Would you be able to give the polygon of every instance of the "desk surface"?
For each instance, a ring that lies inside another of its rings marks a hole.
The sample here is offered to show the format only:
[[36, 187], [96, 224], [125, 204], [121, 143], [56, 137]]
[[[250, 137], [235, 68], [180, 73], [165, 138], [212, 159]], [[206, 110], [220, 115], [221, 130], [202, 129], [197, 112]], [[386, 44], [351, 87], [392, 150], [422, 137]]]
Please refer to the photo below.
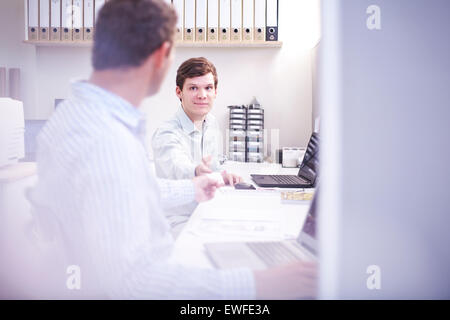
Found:
[[[236, 190], [231, 187], [223, 187], [217, 191], [213, 200], [199, 204], [193, 213], [188, 223], [176, 240], [173, 254], [171, 259], [175, 262], [191, 266], [209, 268], [213, 267], [205, 252], [203, 244], [208, 242], [229, 241], [261, 241], [291, 239], [296, 238], [304, 222], [310, 202], [304, 202], [296, 204], [282, 204], [280, 195], [281, 189]], [[267, 164], [229, 162], [224, 166], [227, 171], [240, 175], [247, 182], [251, 182], [250, 174], [294, 174], [298, 173], [298, 168], [283, 168], [278, 164]]]

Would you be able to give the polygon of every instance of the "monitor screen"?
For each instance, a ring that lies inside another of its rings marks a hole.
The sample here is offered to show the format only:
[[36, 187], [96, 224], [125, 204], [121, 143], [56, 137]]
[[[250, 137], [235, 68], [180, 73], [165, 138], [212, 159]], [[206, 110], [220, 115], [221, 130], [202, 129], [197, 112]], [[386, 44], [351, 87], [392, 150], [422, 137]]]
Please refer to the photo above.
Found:
[[307, 216], [304, 223], [301, 231], [298, 237], [297, 241], [302, 247], [306, 249], [315, 256], [318, 256], [318, 242], [316, 238], [317, 227], [316, 223], [317, 219], [317, 214], [316, 216], [317, 211], [318, 195], [318, 188], [316, 188], [313, 199], [308, 210]]
[[319, 137], [317, 133], [313, 133], [308, 144], [306, 152], [299, 171], [297, 175], [307, 179], [312, 182], [314, 182], [317, 175], [318, 168], [319, 164], [318, 154], [319, 150]]

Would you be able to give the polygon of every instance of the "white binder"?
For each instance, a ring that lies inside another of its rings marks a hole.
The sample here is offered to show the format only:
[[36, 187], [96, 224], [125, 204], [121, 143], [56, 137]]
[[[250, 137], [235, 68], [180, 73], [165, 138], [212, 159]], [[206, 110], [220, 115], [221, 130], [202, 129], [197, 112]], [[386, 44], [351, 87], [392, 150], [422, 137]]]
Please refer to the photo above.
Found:
[[61, 0], [61, 33], [61, 40], [64, 41], [72, 41], [72, 33], [73, 29], [72, 16], [72, 0]]
[[267, 5], [266, 10], [267, 14], [266, 27], [266, 40], [269, 41], [278, 41], [278, 0], [267, 0]]
[[266, 13], [266, 0], [255, 0], [254, 3], [254, 12], [255, 14], [254, 18], [255, 22], [254, 27], [254, 40], [259, 42], [265, 41]]
[[60, 41], [61, 39], [61, 0], [51, 0], [50, 5], [50, 40], [55, 41]]
[[219, 0], [219, 13], [220, 11], [219, 20], [219, 24], [220, 34], [219, 41], [224, 42], [228, 42], [230, 41], [230, 37], [231, 15], [231, 4], [230, 0]]
[[95, 9], [94, 24], [95, 24], [97, 20], [98, 14], [100, 10], [103, 6], [105, 4], [105, 0], [94, 0], [94, 11]]
[[208, 0], [208, 10], [207, 25], [208, 23], [207, 30], [207, 41], [212, 42], [216, 42], [218, 41], [219, 21], [219, 1], [217, 0]]
[[195, 38], [197, 42], [205, 42], [206, 40], [206, 34], [207, 12], [207, 0], [196, 0], [196, 25], [195, 34], [196, 32]]
[[39, 40], [49, 40], [49, 35], [50, 15], [50, 1], [48, 0], [40, 0], [39, 5]]
[[234, 42], [240, 42], [242, 39], [242, 0], [231, 0], [231, 41]]
[[173, 0], [172, 4], [173, 4], [174, 7], [178, 17], [176, 28], [175, 41], [179, 42], [183, 40], [183, 36], [184, 16], [184, 0]]
[[39, 1], [37, 0], [28, 0], [28, 40], [32, 40], [35, 41], [39, 39]]
[[243, 10], [242, 17], [243, 15], [242, 32], [242, 37], [243, 41], [252, 41], [253, 39], [254, 14], [254, 0], [243, 0]]
[[84, 0], [83, 17], [83, 40], [86, 41], [92, 41], [93, 39], [94, 25], [94, 0]]
[[83, 39], [83, 29], [82, 31], [83, 25], [83, 0], [73, 0], [73, 40], [76, 41], [82, 41]]
[[195, 0], [185, 0], [184, 21], [184, 33], [183, 37], [185, 42], [190, 42], [194, 41], [195, 35]]

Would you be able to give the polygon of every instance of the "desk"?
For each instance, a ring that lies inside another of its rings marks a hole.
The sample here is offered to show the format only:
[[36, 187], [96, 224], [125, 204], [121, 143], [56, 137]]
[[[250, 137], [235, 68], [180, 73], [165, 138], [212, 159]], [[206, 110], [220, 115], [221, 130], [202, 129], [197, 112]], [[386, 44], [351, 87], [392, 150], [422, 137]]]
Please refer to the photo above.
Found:
[[[304, 202], [297, 204], [287, 204], [281, 203], [280, 192], [287, 189], [277, 189], [237, 190], [227, 186], [218, 190], [213, 200], [199, 204], [186, 225], [176, 240], [171, 261], [192, 267], [213, 268], [211, 263], [204, 249], [204, 243], [224, 241], [255, 241], [293, 239], [297, 237], [305, 219], [310, 202]], [[252, 182], [249, 174], [297, 174], [299, 168], [282, 168], [280, 164], [227, 162], [223, 169], [241, 176], [245, 182]]]

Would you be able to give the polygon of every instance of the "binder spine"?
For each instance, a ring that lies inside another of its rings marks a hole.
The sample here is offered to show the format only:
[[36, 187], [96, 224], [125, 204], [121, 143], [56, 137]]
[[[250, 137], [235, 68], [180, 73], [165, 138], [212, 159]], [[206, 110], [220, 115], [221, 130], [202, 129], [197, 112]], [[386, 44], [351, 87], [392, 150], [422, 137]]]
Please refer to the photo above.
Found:
[[207, 25], [207, 41], [210, 42], [217, 42], [218, 40], [219, 34], [218, 36], [219, 28], [219, 4], [218, 0], [208, 0]]
[[61, 39], [61, 0], [51, 0], [50, 7], [50, 40], [53, 41], [60, 41]]
[[39, 40], [39, 1], [37, 0], [28, 0], [28, 40], [35, 41]]
[[207, 33], [206, 31], [207, 17], [207, 0], [196, 0], [196, 9], [195, 26], [196, 24], [195, 33], [196, 33], [195, 38], [196, 42], [205, 42]]
[[231, 41], [234, 42], [240, 42], [242, 39], [242, 0], [231, 0]]
[[66, 42], [68, 41], [72, 41], [73, 24], [72, 17], [72, 0], [62, 0], [61, 3], [61, 40]]
[[49, 36], [50, 13], [50, 0], [40, 0], [39, 3], [39, 40], [47, 41], [50, 39]]
[[266, 13], [266, 41], [278, 41], [278, 0], [267, 0]]
[[81, 0], [73, 0], [72, 15], [73, 13], [73, 40], [76, 41], [82, 41], [83, 39], [83, 29], [82, 31], [83, 25], [83, 1]]
[[179, 42], [183, 41], [183, 37], [184, 19], [184, 0], [173, 0], [172, 3], [177, 13], [178, 18], [176, 26], [175, 42]]
[[242, 34], [242, 40], [248, 42], [249, 42], [253, 41], [254, 27], [254, 0], [243, 0], [242, 5], [243, 3], [243, 9]]
[[93, 40], [94, 28], [94, 0], [84, 0], [83, 5], [83, 40], [86, 41], [91, 41]]
[[219, 3], [219, 13], [220, 11], [219, 20], [219, 35], [220, 33], [219, 41], [222, 42], [229, 42], [230, 40], [230, 36], [231, 14], [231, 4], [230, 0], [220, 0]]
[[185, 5], [184, 12], [184, 32], [183, 37], [184, 41], [189, 42], [193, 42], [195, 39], [195, 0], [185, 0], [184, 7]]
[[266, 0], [255, 0], [254, 3], [254, 40], [257, 42], [264, 42], [265, 40], [266, 15]]

